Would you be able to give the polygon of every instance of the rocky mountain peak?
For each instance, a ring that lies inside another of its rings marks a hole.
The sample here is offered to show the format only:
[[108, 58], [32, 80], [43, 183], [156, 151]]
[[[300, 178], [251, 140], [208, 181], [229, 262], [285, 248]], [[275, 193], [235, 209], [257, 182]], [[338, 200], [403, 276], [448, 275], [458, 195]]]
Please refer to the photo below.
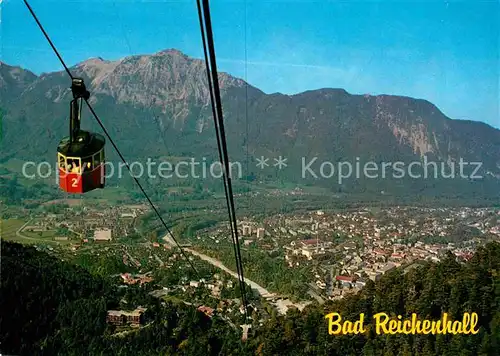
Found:
[[[112, 96], [120, 103], [131, 102], [149, 107], [154, 104], [164, 107], [173, 102], [190, 101], [202, 106], [209, 105], [209, 93], [205, 66], [204, 61], [191, 58], [176, 49], [167, 49], [151, 55], [137, 55], [125, 57], [119, 60], [109, 61], [98, 58], [89, 59], [77, 65], [76, 70], [89, 79], [88, 85], [91, 89], [93, 94], [103, 94]], [[225, 73], [219, 73], [219, 83], [222, 91], [230, 87], [240, 87], [245, 85], [244, 81], [233, 77]]]
[[10, 66], [5, 63], [0, 61], [0, 92], [1, 94], [0, 103], [6, 100], [10, 100], [10, 98], [14, 98], [20, 95], [25, 89], [27, 87], [37, 79], [37, 76], [33, 73], [18, 66]]
[[155, 56], [170, 56], [174, 57], [176, 56], [178, 57], [189, 58], [187, 55], [180, 51], [174, 48], [172, 48], [168, 49], [162, 50], [152, 55]]
[[[266, 94], [250, 86], [245, 90], [246, 82], [224, 73], [218, 73], [229, 143], [235, 160], [250, 152], [257, 156], [271, 152], [292, 158], [310, 155], [350, 160], [354, 157], [380, 162], [419, 161], [426, 157], [437, 162], [458, 162], [461, 158], [469, 162], [482, 162], [484, 177], [500, 177], [500, 131], [485, 124], [449, 119], [434, 105], [426, 100], [390, 95], [353, 95], [342, 89], [318, 89], [294, 95]], [[118, 140], [123, 139], [124, 151], [138, 157], [149, 157], [150, 153], [186, 156], [196, 152], [207, 152], [207, 147], [216, 148], [212, 135], [212, 117], [205, 64], [203, 60], [191, 58], [177, 50], [167, 49], [151, 55], [135, 55], [116, 60], [93, 58], [80, 63], [71, 69], [74, 75], [84, 77], [98, 113], [107, 113], [113, 123], [113, 135]], [[68, 132], [65, 123], [70, 95], [70, 81], [64, 71], [37, 76], [28, 71], [0, 63], [0, 109], [5, 109], [6, 134], [5, 138], [11, 154], [17, 154], [22, 146], [27, 157], [45, 154], [49, 136], [54, 140]], [[421, 189], [431, 183], [425, 181], [412, 183]], [[467, 180], [453, 183], [470, 190]], [[129, 140], [140, 132], [140, 143]], [[387, 183], [383, 190], [396, 189], [394, 184]], [[357, 180], [351, 188], [341, 187], [343, 191], [356, 188]], [[451, 186], [451, 182], [443, 181], [443, 187]], [[52, 136], [46, 133], [47, 128], [54, 131]], [[377, 185], [376, 192], [383, 189]], [[401, 185], [404, 191], [409, 186]]]

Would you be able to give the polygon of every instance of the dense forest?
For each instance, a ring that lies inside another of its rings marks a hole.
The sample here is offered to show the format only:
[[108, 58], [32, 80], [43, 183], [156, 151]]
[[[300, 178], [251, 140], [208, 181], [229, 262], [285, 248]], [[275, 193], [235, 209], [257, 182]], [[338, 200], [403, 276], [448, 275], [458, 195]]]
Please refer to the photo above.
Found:
[[[240, 341], [240, 333], [218, 317], [210, 318], [188, 306], [163, 303], [149, 296], [140, 288], [118, 288], [105, 278], [92, 275], [84, 269], [59, 260], [33, 248], [3, 241], [2, 247], [1, 334], [1, 353], [31, 355], [160, 355], [178, 354], [193, 355], [205, 354], [238, 355], [497, 355], [500, 348], [500, 244], [492, 243], [480, 249], [467, 264], [458, 264], [451, 255], [438, 264], [429, 263], [405, 273], [398, 269], [387, 274], [377, 283], [369, 282], [361, 292], [343, 300], [308, 306], [301, 312], [295, 309], [289, 310], [286, 316], [273, 315], [262, 327], [253, 327], [246, 342]], [[475, 335], [376, 335], [369, 325], [372, 315], [381, 311], [394, 315], [410, 316], [414, 311], [422, 319], [439, 319], [444, 311], [453, 319], [461, 319], [463, 312], [477, 312], [479, 333]], [[137, 332], [121, 337], [111, 336], [113, 330], [105, 324], [106, 310], [116, 307], [122, 298], [128, 299], [129, 304], [146, 306], [151, 324]], [[344, 319], [356, 320], [361, 312], [366, 314], [368, 333], [364, 335], [344, 336], [328, 335], [326, 313], [339, 312]]]
[[[122, 289], [114, 286], [107, 280], [91, 274], [84, 269], [59, 260], [33, 248], [2, 241], [1, 329], [1, 353], [20, 355], [153, 355], [175, 354], [196, 355], [202, 350], [209, 355], [226, 354], [240, 354], [239, 333], [219, 319], [210, 319], [193, 307], [163, 303], [149, 295], [139, 287]], [[148, 318], [151, 324], [137, 332], [120, 337], [111, 336], [113, 330], [106, 325], [106, 311], [117, 307], [121, 299], [125, 299], [132, 308], [141, 305], [147, 307]]]

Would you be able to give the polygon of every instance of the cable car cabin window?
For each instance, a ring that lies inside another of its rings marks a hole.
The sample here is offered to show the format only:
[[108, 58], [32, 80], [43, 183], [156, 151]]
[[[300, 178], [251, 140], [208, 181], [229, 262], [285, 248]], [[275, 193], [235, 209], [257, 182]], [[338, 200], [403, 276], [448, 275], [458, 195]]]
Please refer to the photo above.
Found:
[[83, 172], [87, 172], [92, 171], [94, 167], [92, 164], [92, 156], [90, 156], [88, 157], [82, 158], [82, 168]]
[[66, 161], [64, 156], [60, 154], [58, 156], [58, 162], [59, 168], [65, 170], [66, 172]]
[[98, 167], [101, 163], [102, 162], [101, 157], [101, 152], [103, 151], [96, 153], [94, 156], [94, 167]]
[[74, 173], [81, 174], [81, 162], [80, 158], [67, 158], [67, 171], [70, 173]]

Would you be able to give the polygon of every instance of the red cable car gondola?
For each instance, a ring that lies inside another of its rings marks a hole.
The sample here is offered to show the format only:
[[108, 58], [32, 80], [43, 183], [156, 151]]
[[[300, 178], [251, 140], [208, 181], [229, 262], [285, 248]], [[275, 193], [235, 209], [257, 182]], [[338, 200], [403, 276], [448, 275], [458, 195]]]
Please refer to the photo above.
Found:
[[77, 78], [73, 78], [71, 87], [73, 98], [70, 104], [70, 136], [62, 139], [57, 148], [58, 156], [59, 178], [59, 185], [61, 189], [69, 193], [84, 193], [99, 188], [104, 188], [105, 174], [105, 159], [104, 152], [105, 140], [102, 135], [80, 130], [81, 113], [78, 102], [80, 99], [80, 109], [82, 104], [83, 99], [88, 100], [90, 93], [86, 89], [83, 79]]

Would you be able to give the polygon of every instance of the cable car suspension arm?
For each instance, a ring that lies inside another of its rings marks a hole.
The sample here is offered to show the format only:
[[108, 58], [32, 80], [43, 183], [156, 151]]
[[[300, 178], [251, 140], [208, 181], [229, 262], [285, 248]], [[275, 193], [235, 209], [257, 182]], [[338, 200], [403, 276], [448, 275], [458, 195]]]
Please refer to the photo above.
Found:
[[[82, 101], [83, 100], [87, 101], [89, 99], [90, 95], [89, 91], [86, 88], [83, 79], [79, 78], [72, 78], [72, 84], [71, 88], [73, 96], [73, 99], [70, 104], [70, 141], [71, 143], [75, 142], [76, 137], [80, 130], [81, 115]], [[79, 107], [78, 100], [80, 100], [80, 109]]]

